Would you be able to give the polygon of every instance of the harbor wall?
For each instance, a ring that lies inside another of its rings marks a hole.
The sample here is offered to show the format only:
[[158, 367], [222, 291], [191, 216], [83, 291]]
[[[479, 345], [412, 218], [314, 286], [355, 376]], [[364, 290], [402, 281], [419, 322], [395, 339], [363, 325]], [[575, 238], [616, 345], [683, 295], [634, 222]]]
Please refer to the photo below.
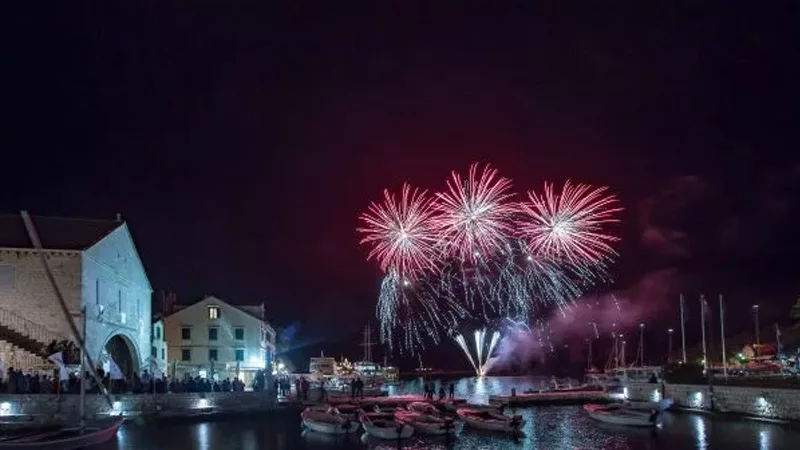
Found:
[[785, 420], [800, 421], [800, 389], [763, 388], [715, 385], [695, 385], [640, 383], [631, 382], [626, 385], [628, 398], [632, 400], [658, 401], [662, 398], [673, 399], [675, 407], [697, 409], [718, 412], [739, 414], [756, 417]]
[[[201, 414], [257, 412], [270, 411], [278, 408], [275, 392], [234, 392], [212, 393], [175, 393], [151, 395], [143, 394], [114, 395], [111, 406], [101, 394], [87, 394], [85, 401], [85, 414], [87, 418], [98, 418], [121, 414], [126, 417], [136, 417], [144, 415], [171, 417], [189, 417]], [[0, 420], [12, 420], [19, 418], [36, 421], [46, 421], [56, 419], [73, 419], [80, 416], [80, 395], [54, 395], [48, 394], [14, 395], [0, 394]]]

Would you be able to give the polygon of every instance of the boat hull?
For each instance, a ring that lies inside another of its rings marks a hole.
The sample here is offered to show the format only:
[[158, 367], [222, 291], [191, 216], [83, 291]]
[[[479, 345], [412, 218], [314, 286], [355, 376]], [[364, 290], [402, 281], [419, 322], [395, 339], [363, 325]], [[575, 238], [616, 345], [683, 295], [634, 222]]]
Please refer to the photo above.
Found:
[[526, 422], [518, 416], [512, 418], [489, 411], [476, 411], [463, 408], [457, 411], [458, 416], [468, 425], [475, 428], [484, 430], [511, 433], [518, 433]]
[[[125, 421], [121, 418], [117, 418], [107, 422], [103, 422], [95, 427], [86, 427], [84, 434], [77, 434], [78, 428], [62, 428], [58, 430], [20, 438], [12, 441], [6, 441], [0, 442], [0, 450], [20, 450], [24, 449], [49, 450], [72, 450], [89, 447], [105, 443], [115, 437], [118, 430]], [[76, 435], [70, 435], [73, 431]]]
[[638, 411], [625, 408], [613, 407], [608, 407], [590, 404], [585, 406], [584, 409], [592, 419], [605, 423], [617, 425], [640, 427], [654, 427], [658, 425], [658, 413], [652, 414], [642, 411]]
[[307, 409], [301, 415], [302, 422], [305, 427], [317, 433], [336, 435], [346, 434], [355, 432], [358, 428], [358, 422], [354, 422], [334, 413], [324, 412]]
[[457, 433], [457, 429], [456, 425], [452, 419], [446, 419], [427, 414], [408, 411], [399, 411], [395, 413], [395, 420], [405, 424], [413, 428], [416, 434], [430, 435], [434, 436], [453, 435]]

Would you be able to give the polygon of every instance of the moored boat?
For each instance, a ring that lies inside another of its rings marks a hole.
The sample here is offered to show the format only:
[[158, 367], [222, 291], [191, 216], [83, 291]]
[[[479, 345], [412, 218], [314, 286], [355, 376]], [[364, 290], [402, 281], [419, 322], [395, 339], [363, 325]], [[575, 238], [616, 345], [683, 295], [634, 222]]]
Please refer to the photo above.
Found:
[[45, 430], [30, 431], [10, 434], [0, 437], [0, 450], [20, 450], [24, 449], [49, 450], [71, 450], [99, 445], [109, 441], [115, 437], [118, 430], [125, 420], [121, 416], [87, 423], [84, 427], [63, 427], [49, 428]]
[[475, 428], [492, 431], [498, 431], [514, 433], [519, 433], [525, 422], [521, 416], [517, 415], [510, 417], [503, 415], [493, 411], [481, 410], [477, 410], [466, 408], [459, 408], [457, 411], [458, 416], [467, 424]]
[[325, 411], [314, 408], [306, 408], [301, 414], [301, 418], [304, 426], [311, 430], [319, 433], [339, 435], [354, 432], [359, 428], [358, 422], [337, 413], [335, 409], [331, 408]]
[[431, 415], [439, 415], [439, 410], [434, 406], [429, 403], [423, 402], [411, 402], [406, 407], [409, 411]]
[[415, 433], [429, 435], [434, 435], [439, 436], [449, 434], [456, 434], [457, 428], [452, 418], [444, 418], [429, 414], [412, 411], [401, 411], [399, 410], [395, 412], [394, 416], [397, 421], [408, 425], [413, 428]]
[[414, 429], [410, 426], [404, 423], [395, 420], [393, 414], [377, 413], [365, 413], [361, 415], [361, 423], [368, 435], [377, 438], [390, 440], [407, 439], [413, 435]]
[[649, 401], [631, 401], [629, 400], [623, 403], [624, 406], [631, 409], [642, 411], [647, 411], [656, 410], [662, 412], [672, 407], [673, 403], [673, 399], [663, 399], [657, 402]]
[[646, 427], [653, 427], [659, 425], [659, 414], [657, 410], [652, 410], [651, 412], [635, 410], [617, 405], [605, 406], [607, 405], [587, 404], [583, 407], [591, 418], [606, 423], [620, 425]]

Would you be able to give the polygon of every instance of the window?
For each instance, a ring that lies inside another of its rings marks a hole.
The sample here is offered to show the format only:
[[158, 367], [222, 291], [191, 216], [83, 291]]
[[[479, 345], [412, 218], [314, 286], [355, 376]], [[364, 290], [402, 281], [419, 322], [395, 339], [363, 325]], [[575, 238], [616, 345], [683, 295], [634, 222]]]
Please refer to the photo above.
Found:
[[154, 358], [158, 357], [157, 356], [157, 349], [154, 345], [152, 348], [151, 346], [151, 356]]
[[156, 339], [160, 340], [162, 338], [161, 333], [161, 328], [162, 327], [158, 326], [156, 328]]
[[191, 340], [191, 328], [189, 327], [182, 327], [181, 332], [182, 341], [183, 340]]
[[244, 340], [244, 328], [240, 327], [236, 327], [234, 331], [235, 331], [235, 340]]
[[162, 346], [161, 351], [161, 359], [164, 360], [165, 358], [165, 350]]
[[217, 361], [218, 359], [218, 350], [216, 349], [209, 349], [208, 357], [209, 361]]
[[220, 318], [220, 308], [216, 306], [212, 306], [208, 307], [208, 316], [209, 320], [215, 320]]
[[9, 265], [0, 265], [0, 289], [14, 289], [15, 287], [16, 276], [15, 271], [15, 266]]
[[121, 313], [123, 309], [122, 304], [123, 301], [122, 292], [121, 290], [118, 290], [118, 311]]
[[191, 349], [182, 349], [181, 351], [182, 361], [191, 361]]
[[218, 335], [218, 329], [215, 327], [209, 327], [208, 330], [208, 340], [211, 341], [217, 341]]
[[95, 290], [96, 300], [96, 304], [99, 305], [100, 303], [100, 282], [99, 278], [97, 279], [96, 280]]
[[236, 349], [235, 352], [235, 360], [238, 361], [244, 361], [244, 353], [245, 353], [244, 349]]

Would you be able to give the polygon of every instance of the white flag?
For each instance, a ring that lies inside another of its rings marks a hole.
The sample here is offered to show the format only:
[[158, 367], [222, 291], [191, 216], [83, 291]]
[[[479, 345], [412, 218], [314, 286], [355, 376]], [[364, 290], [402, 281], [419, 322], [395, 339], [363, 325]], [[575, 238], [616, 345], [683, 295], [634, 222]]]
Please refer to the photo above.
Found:
[[153, 379], [157, 380], [161, 380], [163, 377], [163, 373], [160, 369], [156, 360], [155, 359], [151, 357], [150, 362], [150, 371], [153, 378]]
[[124, 379], [124, 376], [119, 367], [113, 359], [109, 358], [109, 377], [113, 380], [117, 380]]
[[62, 352], [59, 351], [47, 357], [48, 360], [52, 362], [58, 367], [59, 371], [59, 380], [63, 381], [68, 379], [68, 374], [65, 366], [63, 362], [63, 357]]

